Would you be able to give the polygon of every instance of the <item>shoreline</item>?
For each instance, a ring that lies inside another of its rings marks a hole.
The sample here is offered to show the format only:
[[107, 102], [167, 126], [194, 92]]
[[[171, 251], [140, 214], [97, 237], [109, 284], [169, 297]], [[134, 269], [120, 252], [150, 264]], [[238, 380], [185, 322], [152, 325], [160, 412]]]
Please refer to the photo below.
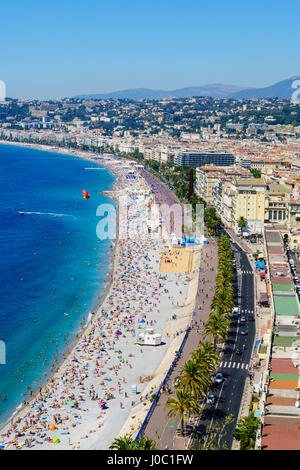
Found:
[[[61, 359], [57, 364], [54, 371], [50, 373], [41, 386], [18, 405], [12, 414], [0, 428], [0, 434], [7, 426], [21, 415], [24, 410], [37, 396], [40, 392], [55, 375], [59, 373], [59, 370], [63, 365], [65, 361], [75, 348], [86, 331], [89, 327], [97, 310], [100, 309], [110, 291], [113, 280], [113, 277], [115, 269], [115, 258], [118, 241], [119, 231], [118, 223], [116, 229], [116, 237], [113, 243], [113, 247], [111, 255], [111, 268], [109, 272], [109, 279], [99, 302], [91, 313], [91, 317], [87, 316], [87, 321], [80, 329], [65, 353], [63, 355]], [[94, 160], [88, 155], [85, 155], [83, 150], [81, 155], [76, 155], [72, 152], [60, 152], [58, 147], [53, 147], [46, 145], [45, 146], [37, 144], [25, 144], [0, 140], [0, 145], [5, 145], [16, 146], [26, 148], [31, 148], [35, 150], [45, 151], [55, 153], [61, 153], [70, 156], [74, 156], [88, 161], [92, 161], [98, 165], [102, 164]], [[112, 169], [112, 168], [105, 165], [101, 165], [109, 169], [117, 179], [113, 184], [111, 191], [114, 191], [118, 182], [118, 175]], [[115, 201], [117, 208], [118, 208], [117, 200], [112, 193], [108, 196]]]
[[[117, 230], [111, 261], [110, 277], [104, 292], [99, 303], [92, 313], [91, 317], [78, 333], [74, 342], [69, 348], [56, 368], [54, 372], [50, 375], [42, 387], [42, 393], [56, 377], [60, 375], [72, 352], [74, 352], [89, 329], [93, 325], [93, 320], [102, 315], [101, 311], [111, 292], [119, 261], [117, 253], [119, 247], [119, 224], [117, 224]], [[117, 177], [117, 181], [113, 184], [112, 193], [108, 196], [113, 198], [116, 203], [117, 199], [114, 194], [118, 187], [121, 178], [116, 169], [104, 161], [99, 162], [94, 160], [93, 156], [98, 155], [82, 151], [72, 151], [46, 145], [17, 143], [4, 141], [0, 141], [0, 144], [7, 145], [15, 145], [27, 148], [74, 156], [88, 160], [101, 165], [107, 168]], [[181, 333], [168, 345], [153, 372], [154, 381], [142, 384], [143, 392], [150, 389], [151, 385], [153, 389], [153, 382], [157, 382], [162, 374], [161, 369], [167, 369], [173, 358], [174, 348], [182, 337]], [[136, 410], [136, 404], [133, 410], [129, 409], [128, 415], [124, 423], [120, 422], [119, 432], [115, 432], [114, 437], [120, 434], [123, 429], [132, 428], [133, 421], [130, 421], [132, 414], [138, 412], [138, 416], [146, 415], [147, 411], [143, 403], [138, 403], [140, 410]], [[17, 409], [13, 416], [1, 428], [1, 433], [11, 423], [19, 419], [22, 415], [27, 407], [29, 407], [41, 392], [37, 391], [23, 404], [21, 409]], [[190, 315], [184, 315], [184, 321], [179, 324], [189, 324], [193, 310], [189, 307]], [[165, 333], [169, 319], [165, 318], [163, 330]], [[148, 186], [143, 177], [141, 177], [145, 185]], [[178, 325], [178, 320], [172, 326]], [[164, 237], [168, 237], [167, 233]]]

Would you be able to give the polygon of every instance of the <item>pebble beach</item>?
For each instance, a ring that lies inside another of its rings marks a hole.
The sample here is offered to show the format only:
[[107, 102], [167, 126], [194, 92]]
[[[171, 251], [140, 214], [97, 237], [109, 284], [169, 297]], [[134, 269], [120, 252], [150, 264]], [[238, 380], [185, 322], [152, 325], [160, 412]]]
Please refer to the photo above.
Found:
[[[162, 362], [167, 366], [174, 359], [170, 352], [171, 345], [182, 338], [193, 308], [191, 303], [197, 283], [185, 274], [173, 272], [159, 273], [159, 263], [163, 252], [171, 246], [166, 231], [148, 232], [147, 227], [151, 209], [155, 201], [151, 189], [141, 174], [136, 171], [136, 179], [128, 179], [126, 166], [112, 158], [104, 163], [118, 176], [113, 193], [115, 200], [120, 194], [128, 196], [128, 216], [119, 222], [118, 232], [124, 233], [129, 228], [129, 236], [114, 240], [114, 257], [110, 283], [99, 307], [94, 311], [91, 319], [72, 349], [50, 379], [0, 431], [0, 447], [7, 449], [107, 449], [122, 428], [131, 429], [130, 421], [137, 408], [142, 418], [146, 413], [151, 395], [159, 385], [155, 380], [147, 384], [147, 380], [141, 382], [142, 377], [154, 378]], [[162, 344], [158, 346], [148, 346], [137, 344], [139, 335], [148, 328], [152, 328], [158, 334], [162, 334]], [[184, 309], [184, 319], [171, 328], [166, 327], [175, 310]], [[77, 152], [78, 156], [92, 160], [92, 155]], [[137, 225], [143, 230], [135, 236], [131, 233]], [[53, 150], [62, 153], [61, 149]]]

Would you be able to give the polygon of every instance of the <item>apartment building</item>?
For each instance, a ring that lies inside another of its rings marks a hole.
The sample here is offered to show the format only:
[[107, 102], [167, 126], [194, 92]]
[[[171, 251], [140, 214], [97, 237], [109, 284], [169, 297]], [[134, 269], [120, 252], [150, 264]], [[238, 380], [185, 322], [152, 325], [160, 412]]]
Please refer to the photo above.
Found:
[[267, 187], [265, 180], [262, 178], [250, 178], [244, 179], [240, 178], [236, 178], [231, 182], [225, 183], [223, 188], [222, 205], [222, 214], [228, 224], [238, 232], [239, 231], [238, 224], [240, 217], [244, 217], [247, 222], [247, 226], [244, 232], [253, 233], [262, 233], [264, 224], [265, 202], [265, 195]]
[[229, 153], [202, 151], [181, 151], [175, 156], [174, 161], [176, 166], [188, 166], [191, 168], [201, 167], [207, 164], [212, 164], [220, 166], [225, 166], [234, 165], [235, 161], [235, 156]]
[[297, 195], [294, 193], [288, 195], [287, 200], [287, 224], [290, 230], [294, 232], [295, 232], [300, 230], [300, 196], [299, 194]]
[[286, 201], [286, 196], [291, 190], [289, 185], [283, 184], [279, 182], [275, 182], [268, 185], [268, 189], [266, 193], [265, 204], [265, 221], [274, 224], [286, 224], [288, 211]]
[[259, 169], [263, 171], [276, 169], [282, 165], [283, 161], [279, 159], [272, 159], [256, 157], [251, 157], [250, 160], [250, 168], [253, 169]]
[[251, 172], [242, 168], [232, 167], [226, 167], [211, 165], [206, 165], [200, 168], [196, 168], [196, 183], [195, 188], [196, 192], [199, 196], [204, 198], [208, 203], [212, 202], [214, 203], [215, 192], [215, 188], [218, 184], [222, 177], [227, 177], [233, 179], [234, 177], [238, 177], [242, 178], [251, 176]]

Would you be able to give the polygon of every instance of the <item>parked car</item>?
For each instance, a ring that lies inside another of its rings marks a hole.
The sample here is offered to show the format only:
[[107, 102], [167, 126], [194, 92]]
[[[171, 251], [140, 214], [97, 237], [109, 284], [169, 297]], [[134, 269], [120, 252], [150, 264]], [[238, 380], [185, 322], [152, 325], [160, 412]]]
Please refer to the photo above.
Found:
[[240, 316], [239, 308], [238, 307], [234, 307], [232, 310], [232, 315], [231, 315], [233, 319], [238, 319]]
[[253, 314], [249, 314], [248, 317], [248, 321], [255, 321], [255, 316]]
[[212, 405], [215, 403], [215, 398], [213, 394], [209, 394], [207, 397], [206, 403]]
[[247, 335], [248, 333], [249, 332], [245, 329], [241, 329], [240, 332], [241, 335]]
[[247, 320], [245, 315], [242, 315], [240, 319], [241, 322], [246, 322], [246, 320]]
[[223, 379], [223, 377], [222, 373], [217, 373], [215, 377], [215, 383], [222, 383]]

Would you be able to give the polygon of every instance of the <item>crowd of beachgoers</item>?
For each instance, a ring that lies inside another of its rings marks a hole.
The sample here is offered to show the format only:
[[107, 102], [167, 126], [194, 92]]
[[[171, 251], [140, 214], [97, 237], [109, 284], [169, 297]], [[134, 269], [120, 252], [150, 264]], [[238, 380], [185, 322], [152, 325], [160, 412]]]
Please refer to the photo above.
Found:
[[[106, 449], [122, 427], [131, 409], [145, 397], [132, 392], [132, 385], [138, 383], [138, 378], [146, 373], [153, 373], [164, 355], [172, 338], [164, 338], [164, 346], [157, 348], [140, 346], [138, 342], [140, 333], [151, 327], [157, 332], [162, 332], [173, 307], [184, 301], [186, 286], [182, 275], [175, 274], [164, 276], [158, 272], [160, 254], [168, 247], [168, 243], [157, 230], [155, 234], [148, 229], [151, 207], [154, 202], [154, 197], [150, 187], [139, 173], [135, 179], [126, 178], [127, 171], [120, 163], [111, 161], [108, 165], [117, 175], [118, 179], [114, 189], [114, 195], [120, 194], [127, 195], [128, 206], [128, 215], [121, 222], [130, 227], [129, 236], [118, 240], [115, 247], [113, 266], [111, 281], [102, 304], [93, 312], [91, 321], [70, 352], [49, 380], [0, 431], [0, 447], [7, 449]], [[133, 233], [137, 221], [140, 233]]]

